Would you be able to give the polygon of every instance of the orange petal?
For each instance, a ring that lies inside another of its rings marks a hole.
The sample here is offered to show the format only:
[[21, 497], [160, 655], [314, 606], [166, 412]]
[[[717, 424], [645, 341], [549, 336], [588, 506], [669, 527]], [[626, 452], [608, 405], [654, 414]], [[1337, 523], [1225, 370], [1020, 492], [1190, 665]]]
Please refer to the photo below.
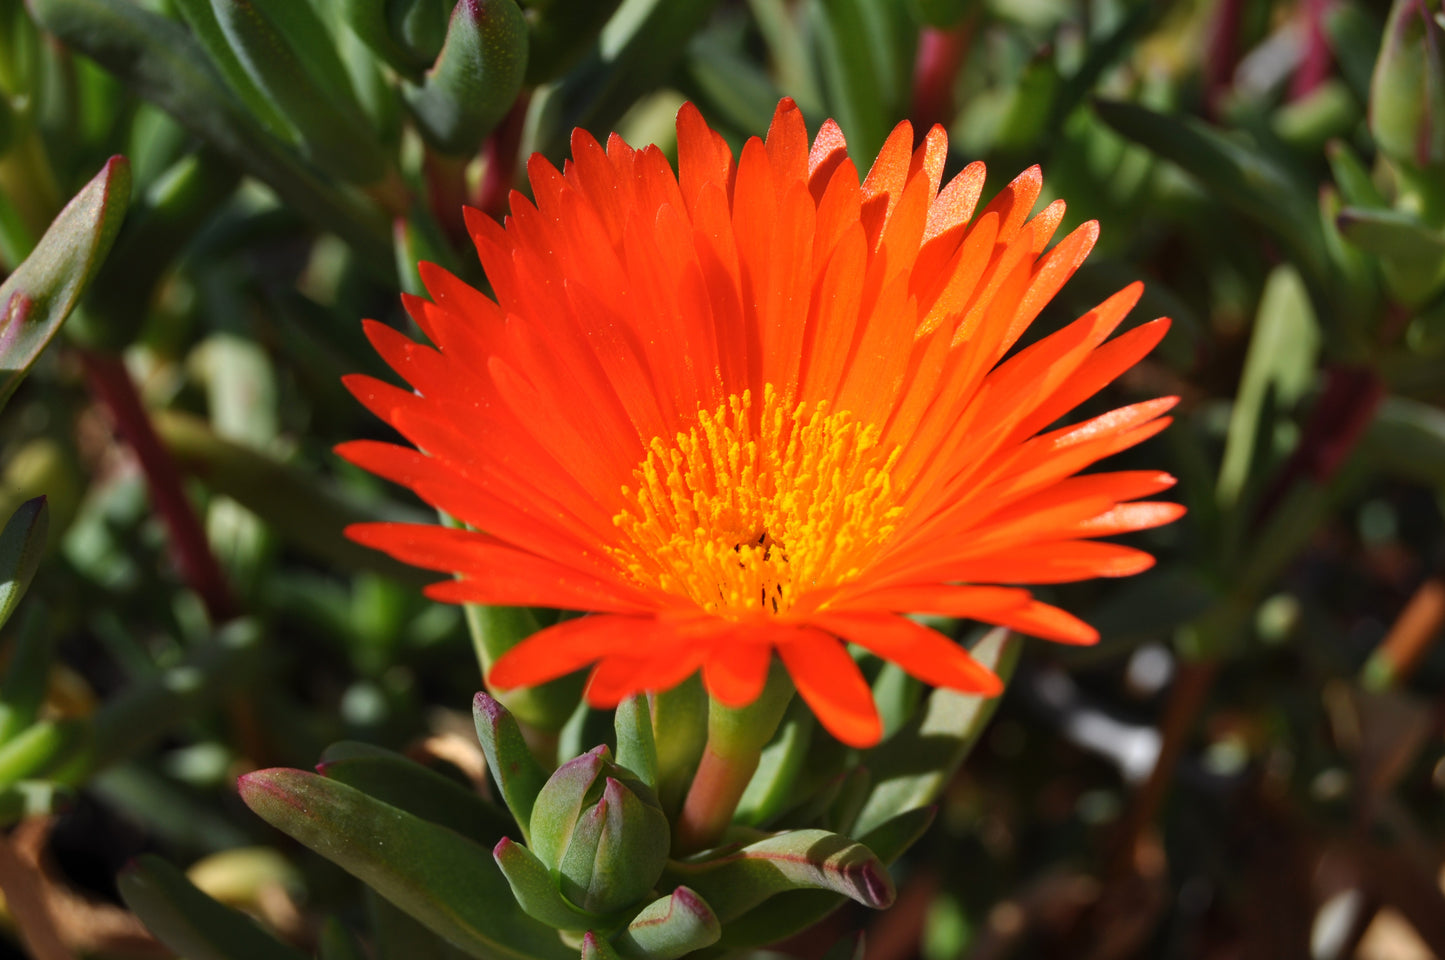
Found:
[[885, 611], [899, 613], [920, 613], [977, 619], [1027, 604], [1032, 599], [1028, 591], [1015, 588], [967, 586], [947, 584], [911, 584], [873, 589], [865, 588], [842, 599], [829, 601], [827, 610], [840, 612], [863, 611]]
[[765, 683], [772, 654], [772, 645], [739, 639], [718, 646], [703, 663], [703, 679], [709, 693], [727, 706], [737, 708], [750, 704], [759, 696]]
[[536, 633], [499, 657], [488, 672], [487, 681], [490, 686], [501, 689], [538, 685], [573, 672], [593, 662], [637, 648], [660, 629], [653, 617], [600, 614], [566, 620]]
[[995, 674], [972, 658], [960, 645], [932, 629], [905, 617], [883, 614], [841, 614], [815, 616], [810, 620], [816, 625], [869, 650], [884, 659], [896, 663], [910, 674], [932, 685], [994, 697], [1002, 692], [1003, 684]]
[[465, 574], [475, 586], [434, 585], [431, 591], [450, 602], [481, 602], [514, 605], [539, 605], [570, 609], [639, 612], [654, 606], [630, 587], [518, 549], [480, 532], [431, 525], [383, 522], [354, 524], [345, 529], [349, 538], [409, 564], [443, 572]]
[[591, 673], [586, 690], [586, 698], [589, 705], [598, 709], [613, 709], [624, 699], [639, 693], [671, 689], [696, 672], [706, 655], [701, 649], [682, 648], [649, 658], [641, 658], [624, 655], [610, 657], [600, 662]]
[[826, 729], [846, 745], [863, 748], [876, 744], [881, 737], [882, 727], [871, 692], [860, 671], [839, 640], [815, 628], [801, 628], [787, 641], [779, 644], [778, 651], [800, 694]]
[[1028, 635], [1071, 645], [1091, 645], [1099, 639], [1098, 631], [1078, 618], [1056, 607], [1033, 600], [1028, 606], [985, 618], [990, 622], [1013, 629]]

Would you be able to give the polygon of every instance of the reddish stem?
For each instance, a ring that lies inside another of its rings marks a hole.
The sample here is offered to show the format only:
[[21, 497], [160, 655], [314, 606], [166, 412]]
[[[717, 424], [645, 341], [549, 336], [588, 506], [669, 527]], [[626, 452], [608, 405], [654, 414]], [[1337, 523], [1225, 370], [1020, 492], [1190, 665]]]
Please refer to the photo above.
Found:
[[927, 28], [921, 32], [915, 65], [910, 115], [916, 130], [927, 131], [935, 124], [948, 125], [954, 115], [953, 91], [956, 78], [973, 35], [974, 18], [970, 16], [954, 27], [947, 30]]
[[1328, 369], [1324, 390], [1311, 413], [1298, 446], [1262, 499], [1256, 519], [1261, 521], [1274, 510], [1297, 481], [1305, 477], [1323, 485], [1331, 480], [1358, 444], [1384, 397], [1384, 384], [1371, 368], [1360, 366], [1336, 366]]
[[471, 158], [444, 155], [428, 150], [423, 160], [423, 171], [427, 185], [427, 199], [433, 216], [455, 248], [466, 249], [467, 233], [462, 209], [467, 201], [466, 182], [466, 170]]
[[133, 449], [144, 473], [154, 506], [168, 528], [174, 558], [183, 580], [201, 597], [213, 622], [222, 623], [236, 616], [237, 608], [219, 564], [213, 554], [198, 518], [184, 492], [176, 463], [159, 439], [141, 403], [133, 381], [119, 356], [80, 348], [79, 353], [91, 393], [108, 411], [119, 434]]
[[500, 219], [505, 215], [508, 199], [517, 179], [520, 145], [530, 96], [524, 92], [513, 105], [508, 113], [483, 145], [482, 156], [484, 163], [482, 178], [474, 198], [474, 205], [495, 218]]
[[674, 850], [686, 854], [714, 846], [728, 826], [760, 759], [760, 751], [744, 751], [737, 756], [728, 757], [715, 752], [713, 743], [708, 743], [677, 822]]
[[1207, 107], [1212, 116], [1217, 116], [1232, 85], [1239, 58], [1239, 38], [1243, 8], [1243, 0], [1222, 0], [1218, 7], [1207, 41], [1207, 52], [1203, 65]]
[[1303, 0], [1302, 11], [1305, 33], [1305, 54], [1291, 81], [1289, 99], [1293, 101], [1302, 99], [1314, 91], [1328, 78], [1332, 61], [1332, 55], [1323, 24], [1328, 0]]

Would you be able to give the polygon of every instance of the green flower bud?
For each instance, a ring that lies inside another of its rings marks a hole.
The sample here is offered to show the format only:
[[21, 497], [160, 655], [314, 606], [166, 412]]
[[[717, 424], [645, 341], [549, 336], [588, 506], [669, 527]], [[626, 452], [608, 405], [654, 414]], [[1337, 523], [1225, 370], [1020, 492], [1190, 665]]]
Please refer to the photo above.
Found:
[[670, 827], [653, 790], [626, 769], [613, 764], [610, 751], [603, 745], [559, 767], [542, 789], [531, 814], [530, 830], [532, 850], [551, 873], [563, 897], [577, 908], [596, 915], [608, 914], [644, 898], [658, 881], [666, 861], [670, 842]]

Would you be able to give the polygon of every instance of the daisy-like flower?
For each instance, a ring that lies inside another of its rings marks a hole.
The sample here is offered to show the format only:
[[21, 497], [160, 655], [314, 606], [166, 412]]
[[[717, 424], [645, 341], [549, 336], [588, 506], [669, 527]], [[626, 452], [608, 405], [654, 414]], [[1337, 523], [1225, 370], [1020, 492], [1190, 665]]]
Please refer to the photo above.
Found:
[[737, 159], [691, 104], [678, 113], [678, 173], [655, 146], [635, 151], [614, 135], [605, 147], [579, 129], [562, 172], [537, 155], [527, 165], [535, 203], [515, 194], [504, 226], [471, 209], [466, 221], [495, 294], [491, 299], [435, 265], [420, 265], [430, 300], [406, 296], [405, 307], [433, 345], [417, 344], [385, 325], [367, 322], [370, 341], [414, 393], [359, 374], [347, 380], [357, 397], [417, 448], [360, 440], [337, 448], [351, 462], [405, 486], [472, 529], [389, 523], [352, 526], [350, 536], [410, 564], [457, 575], [427, 589], [440, 602], [546, 606], [588, 612], [537, 633], [498, 659], [487, 678], [497, 688], [538, 684], [593, 664], [586, 697], [603, 708], [639, 691], [668, 689], [700, 670], [709, 693], [735, 707], [758, 697], [775, 652], [822, 723], [843, 742], [866, 747], [881, 737], [871, 692], [845, 645], [854, 643], [933, 685], [992, 695], [1002, 684], [956, 643], [904, 614], [925, 613], [973, 619], [1064, 643], [1092, 643], [1095, 630], [1019, 587], [1136, 574], [1153, 564], [1149, 554], [1098, 538], [1164, 524], [1183, 512], [1175, 503], [1141, 501], [1174, 483], [1157, 470], [1080, 474], [1085, 468], [1162, 430], [1176, 398], [1153, 399], [1062, 428], [1054, 424], [1152, 350], [1168, 328], [1162, 318], [1107, 340], [1142, 293], [1135, 283], [1064, 329], [1010, 355], [1016, 341], [1092, 249], [1098, 225], [1085, 223], [1045, 252], [1065, 212], [1062, 200], [1029, 217], [1042, 187], [1038, 167], [1025, 171], [976, 215], [985, 169], [974, 162], [940, 190], [947, 138], [936, 126], [916, 150], [908, 122], [894, 129], [862, 183], [832, 120], [810, 145], [799, 109], [784, 99], [764, 140], [750, 139]]

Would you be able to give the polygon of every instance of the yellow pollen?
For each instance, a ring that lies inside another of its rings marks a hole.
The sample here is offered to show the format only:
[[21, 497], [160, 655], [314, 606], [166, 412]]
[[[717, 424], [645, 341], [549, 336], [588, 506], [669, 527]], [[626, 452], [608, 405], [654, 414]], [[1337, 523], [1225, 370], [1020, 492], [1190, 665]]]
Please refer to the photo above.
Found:
[[729, 397], [716, 411], [699, 411], [697, 425], [672, 439], [654, 438], [623, 495], [630, 505], [614, 517], [628, 544], [612, 551], [640, 584], [693, 600], [709, 612], [738, 618], [751, 613], [784, 614], [802, 592], [846, 582], [858, 574], [876, 547], [891, 535], [899, 512], [889, 476], [900, 452], [879, 447], [880, 428], [853, 420], [846, 411], [830, 413], [825, 402], [790, 405], [768, 384], [759, 411], [749, 391]]

